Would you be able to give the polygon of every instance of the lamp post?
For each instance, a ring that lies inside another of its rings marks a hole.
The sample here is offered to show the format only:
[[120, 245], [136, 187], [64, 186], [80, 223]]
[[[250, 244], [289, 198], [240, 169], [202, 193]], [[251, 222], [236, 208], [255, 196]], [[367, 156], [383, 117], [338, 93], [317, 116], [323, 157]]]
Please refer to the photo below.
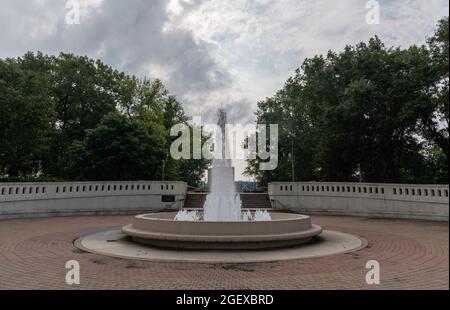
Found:
[[288, 135], [291, 141], [291, 151], [290, 155], [291, 163], [291, 172], [292, 182], [295, 182], [295, 168], [294, 149], [294, 143], [295, 135], [294, 130], [295, 126], [294, 121], [294, 116], [292, 111], [290, 111], [290, 119], [288, 123], [289, 133], [289, 135]]
[[168, 158], [168, 155], [166, 154], [164, 159], [162, 161], [162, 180], [164, 183], [165, 179], [165, 170], [166, 162]]
[[291, 168], [292, 182], [295, 182], [295, 171], [294, 154], [294, 139], [292, 135], [291, 140]]

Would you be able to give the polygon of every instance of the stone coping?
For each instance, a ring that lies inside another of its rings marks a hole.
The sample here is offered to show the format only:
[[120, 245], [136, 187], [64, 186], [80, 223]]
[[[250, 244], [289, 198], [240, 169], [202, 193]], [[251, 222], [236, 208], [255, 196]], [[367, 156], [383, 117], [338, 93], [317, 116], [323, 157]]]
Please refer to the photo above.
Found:
[[137, 242], [155, 246], [174, 248], [205, 249], [249, 249], [272, 248], [296, 245], [305, 243], [322, 233], [322, 228], [311, 224], [311, 218], [305, 215], [281, 213], [271, 213], [273, 221], [249, 222], [200, 222], [174, 221], [176, 213], [172, 212], [159, 213], [139, 215], [134, 218], [133, 224], [127, 225], [122, 228], [122, 232], [131, 237]]
[[311, 242], [298, 246], [274, 249], [227, 251], [210, 249], [202, 251], [194, 250], [169, 249], [156, 247], [151, 247], [141, 244], [135, 242], [125, 235], [119, 230], [109, 230], [82, 237], [74, 241], [74, 245], [79, 249], [83, 251], [95, 254], [118, 258], [144, 261], [167, 262], [184, 262], [209, 264], [214, 263], [234, 263], [239, 264], [269, 262], [303, 259], [328, 256], [354, 252], [364, 249], [368, 244], [367, 240], [358, 236], [336, 231], [324, 230], [320, 237]]

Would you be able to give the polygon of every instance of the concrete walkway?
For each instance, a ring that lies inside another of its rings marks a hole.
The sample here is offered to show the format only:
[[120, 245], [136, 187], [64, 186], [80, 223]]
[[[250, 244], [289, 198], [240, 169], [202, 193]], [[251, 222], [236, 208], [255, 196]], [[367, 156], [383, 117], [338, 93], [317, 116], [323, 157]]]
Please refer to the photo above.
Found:
[[[83, 252], [73, 246], [73, 241], [81, 236], [119, 227], [132, 221], [130, 216], [108, 216], [104, 217], [85, 217], [9, 220], [0, 221], [0, 289], [449, 289], [449, 223], [444, 223], [398, 220], [384, 220], [344, 217], [313, 216], [313, 222], [328, 230], [340, 231], [360, 236], [368, 240], [368, 247], [356, 252], [324, 257], [266, 263], [236, 264], [212, 264], [147, 262], [107, 257]], [[81, 267], [81, 285], [74, 287], [68, 286], [65, 282], [66, 271], [65, 265], [68, 260], [77, 260]], [[368, 286], [365, 281], [366, 270], [365, 265], [368, 260], [377, 260], [381, 265], [381, 284], [377, 286]]]

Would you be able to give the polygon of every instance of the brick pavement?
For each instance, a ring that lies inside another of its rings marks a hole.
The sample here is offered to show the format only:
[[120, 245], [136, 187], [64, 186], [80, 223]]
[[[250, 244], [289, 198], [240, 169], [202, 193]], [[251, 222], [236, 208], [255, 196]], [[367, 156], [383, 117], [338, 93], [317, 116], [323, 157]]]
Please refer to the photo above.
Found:
[[[313, 216], [313, 222], [327, 229], [351, 233], [364, 237], [370, 242], [367, 248], [357, 252], [333, 256], [272, 263], [244, 264], [208, 264], [145, 262], [111, 258], [82, 252], [73, 246], [73, 241], [80, 236], [121, 226], [132, 221], [130, 216], [114, 216], [94, 217], [83, 217], [7, 220], [0, 221], [0, 289], [268, 289], [445, 289], [449, 290], [449, 223], [399, 220], [387, 220], [329, 216]], [[381, 286], [368, 286], [365, 282], [365, 263], [373, 258], [381, 263]], [[81, 267], [81, 285], [74, 287], [65, 284], [65, 263], [72, 259], [79, 260]]]

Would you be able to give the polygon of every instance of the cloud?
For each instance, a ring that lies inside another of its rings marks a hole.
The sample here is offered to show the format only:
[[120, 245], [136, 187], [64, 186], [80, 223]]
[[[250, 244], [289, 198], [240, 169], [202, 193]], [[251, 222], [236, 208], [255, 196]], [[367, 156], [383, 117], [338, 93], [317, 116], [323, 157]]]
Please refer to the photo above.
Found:
[[201, 115], [207, 123], [215, 120], [217, 107], [222, 105], [228, 109], [231, 122], [253, 122], [256, 102], [274, 94], [307, 57], [325, 53], [329, 50], [340, 51], [345, 45], [366, 41], [376, 34], [388, 45], [407, 47], [412, 44], [423, 44], [427, 36], [432, 35], [437, 20], [448, 13], [448, 0], [379, 0], [381, 12], [381, 23], [377, 25], [368, 25], [365, 20], [366, 12], [366, 1], [358, 0], [331, 1], [327, 0], [169, 0], [80, 0], [82, 7], [81, 24], [68, 26], [65, 21], [66, 12], [64, 0], [0, 0], [0, 58], [21, 56], [27, 51], [40, 51], [51, 54], [58, 54], [63, 51], [102, 59], [105, 63], [132, 74], [163, 79], [170, 91], [182, 101], [188, 115]]
[[387, 45], [404, 46], [423, 43], [426, 37], [431, 35], [438, 19], [448, 13], [448, 2], [444, 0], [434, 0], [426, 1], [416, 0], [380, 1], [381, 21], [380, 25], [367, 25], [366, 20], [366, 1], [352, 0], [329, 1], [325, 0], [312, 1], [304, 0], [279, 0], [275, 1], [263, 0], [237, 0], [217, 1], [211, 0], [202, 2], [197, 9], [176, 19], [174, 27], [181, 29], [189, 29], [197, 39], [205, 41], [218, 47], [214, 50], [216, 59], [221, 61], [231, 74], [234, 82], [227, 94], [221, 97], [233, 97], [237, 93], [252, 104], [252, 109], [256, 109], [256, 102], [274, 94], [301, 63], [305, 58], [324, 53], [330, 50], [341, 51], [346, 45], [368, 40], [378, 34]]
[[[84, 2], [80, 25], [69, 25], [65, 22], [66, 10], [64, 1], [39, 0], [15, 0], [8, 2], [7, 9], [0, 12], [0, 27], [7, 30], [0, 40], [1, 48], [0, 57], [19, 56], [29, 50], [57, 54], [62, 51], [98, 58], [111, 65], [130, 73], [155, 78], [163, 78], [171, 91], [182, 99], [186, 93], [205, 93], [227, 88], [232, 83], [231, 74], [212, 56], [210, 44], [200, 39], [195, 39], [191, 31], [187, 29], [165, 29], [166, 24], [170, 21], [166, 0], [129, 0], [125, 1], [117, 0], [97, 1], [96, 5], [88, 5], [88, 2]], [[199, 5], [201, 1], [181, 2], [181, 9], [184, 15]], [[202, 102], [190, 103], [196, 106], [202, 106]]]

